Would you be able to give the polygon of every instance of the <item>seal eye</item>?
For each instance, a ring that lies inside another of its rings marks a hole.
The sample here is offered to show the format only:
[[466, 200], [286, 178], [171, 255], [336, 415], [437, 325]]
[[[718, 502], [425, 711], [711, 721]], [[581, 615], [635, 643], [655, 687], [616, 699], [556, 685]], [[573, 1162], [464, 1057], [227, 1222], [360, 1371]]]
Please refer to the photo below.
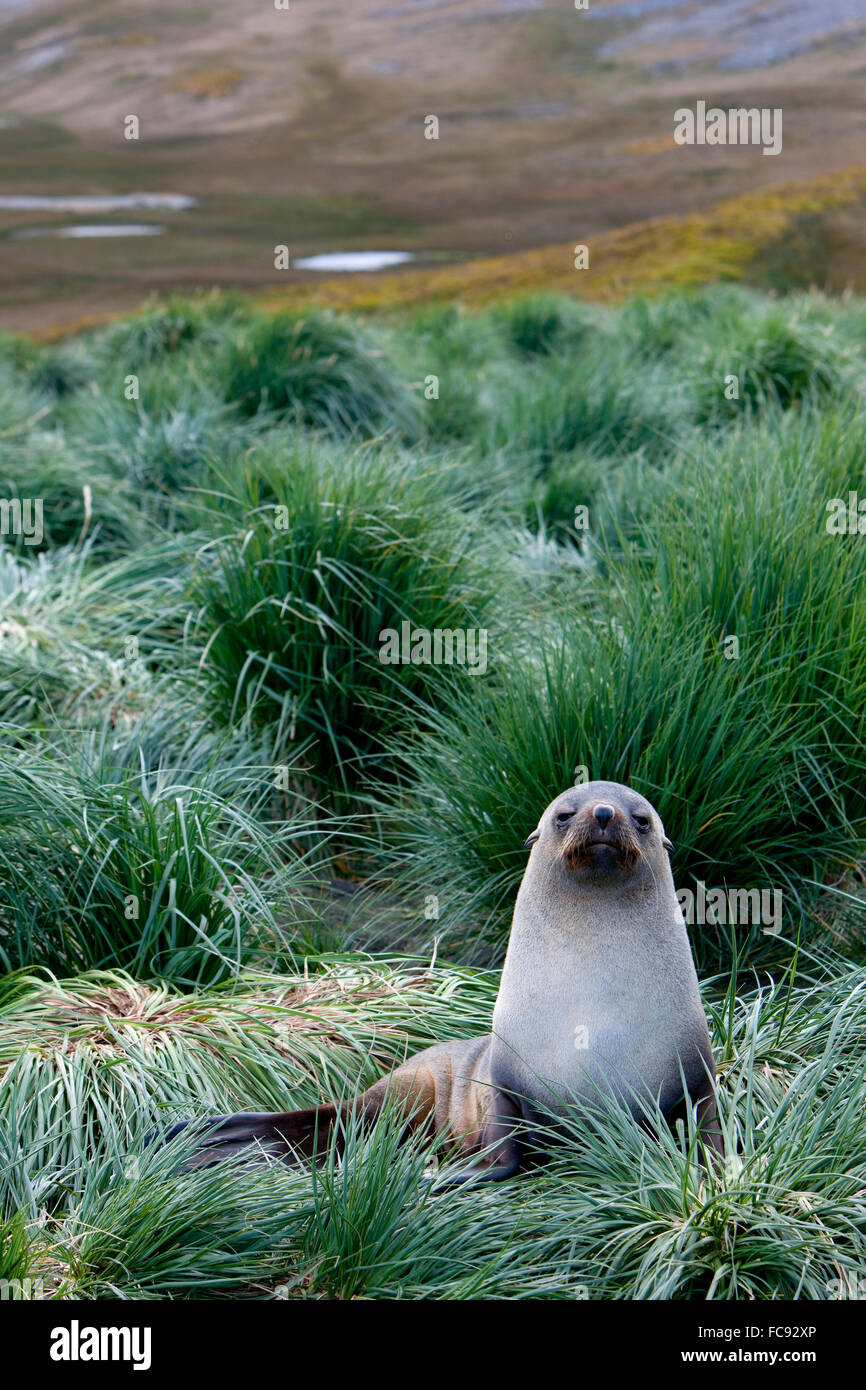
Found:
[[560, 830], [564, 829], [574, 815], [574, 811], [561, 811], [556, 813], [554, 820], [556, 828]]
[[641, 813], [633, 813], [633, 819], [640, 833], [646, 833], [650, 827], [650, 822], [649, 817]]

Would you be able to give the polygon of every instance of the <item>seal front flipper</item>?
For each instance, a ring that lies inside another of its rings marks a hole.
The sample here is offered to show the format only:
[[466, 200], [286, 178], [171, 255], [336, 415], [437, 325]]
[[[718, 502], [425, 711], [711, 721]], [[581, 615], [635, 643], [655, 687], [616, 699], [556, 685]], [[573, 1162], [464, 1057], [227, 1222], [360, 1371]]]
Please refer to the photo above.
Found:
[[517, 1125], [521, 1117], [520, 1109], [506, 1093], [493, 1088], [491, 1101], [485, 1115], [478, 1146], [478, 1156], [470, 1166], [436, 1178], [435, 1187], [442, 1188], [470, 1183], [501, 1181], [516, 1175], [521, 1165], [521, 1150], [517, 1135]]

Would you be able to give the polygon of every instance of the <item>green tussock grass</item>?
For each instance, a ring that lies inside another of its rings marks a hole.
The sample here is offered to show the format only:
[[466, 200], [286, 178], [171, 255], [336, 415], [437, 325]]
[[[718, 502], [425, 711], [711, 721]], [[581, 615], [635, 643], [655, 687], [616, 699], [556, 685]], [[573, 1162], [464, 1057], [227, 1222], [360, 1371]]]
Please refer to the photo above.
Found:
[[388, 429], [412, 433], [417, 404], [407, 383], [401, 381], [384, 357], [383, 350], [367, 337], [363, 330], [347, 321], [312, 311], [302, 316], [292, 314], [257, 320], [225, 345], [223, 355], [216, 354], [214, 364], [226, 398], [244, 415], [253, 415], [262, 410], [274, 411], [337, 435], [374, 435]]
[[[210, 295], [169, 302], [55, 345], [0, 339], [0, 758], [0, 1276], [49, 1298], [506, 1299], [831, 1299], [863, 1271], [866, 744], [866, 518], [856, 508], [866, 489], [866, 311], [861, 300], [691, 287], [702, 221], [679, 227], [682, 290], [611, 305], [583, 303], [528, 274], [525, 293], [475, 309], [432, 299], [377, 320]], [[650, 796], [675, 844], [675, 883], [781, 891], [782, 931], [710, 921], [689, 927], [714, 1038], [728, 1163], [702, 1169], [689, 1132], [652, 1140], [624, 1112], [594, 1130], [580, 1114], [548, 1165], [499, 1185], [459, 1191], [439, 1184], [429, 1144], [399, 1144], [400, 1115], [390, 1114], [314, 1172], [274, 1163], [180, 1172], [195, 1127], [163, 1147], [147, 1141], [180, 1119], [346, 1098], [428, 1043], [488, 1032], [525, 840], [547, 802], [584, 769], [589, 777], [628, 781]], [[383, 630], [484, 630], [486, 669], [379, 660]], [[14, 529], [14, 502], [42, 499], [44, 528], [36, 545]], [[749, 204], [763, 232], [785, 230], [782, 201]], [[853, 531], [835, 534], [828, 518], [854, 493]]]
[[338, 791], [350, 788], [365, 765], [382, 757], [411, 710], [411, 701], [431, 685], [429, 666], [382, 664], [380, 633], [409, 621], [413, 627], [455, 629], [476, 625], [492, 602], [492, 575], [474, 554], [479, 523], [457, 508], [434, 472], [407, 469], [404, 461], [369, 452], [313, 456], [302, 446], [289, 452], [263, 449], [213, 497], [213, 524], [234, 518], [234, 531], [201, 548], [190, 595], [197, 609], [194, 636], [201, 646], [200, 668], [225, 723], [232, 724], [242, 715], [271, 728], [277, 752], [305, 741], [305, 763], [312, 778]]
[[[56, 970], [99, 968], [115, 963], [147, 976], [171, 979], [190, 986], [232, 974], [259, 949], [274, 954], [283, 938], [276, 915], [279, 904], [287, 922], [300, 911], [304, 870], [303, 840], [310, 826], [299, 813], [284, 817], [275, 803], [273, 772], [270, 766], [245, 766], [237, 751], [199, 728], [196, 755], [184, 758], [183, 740], [136, 724], [120, 729], [109, 716], [99, 729], [56, 739], [50, 754], [26, 746], [0, 750], [0, 820], [4, 826], [0, 888], [0, 958], [6, 971], [37, 964]], [[35, 882], [31, 865], [38, 858], [42, 869]], [[189, 718], [190, 710], [180, 709], [175, 717]]]
[[[199, 996], [197, 1009], [168, 991], [150, 992], [116, 973], [67, 984], [20, 979], [4, 1008], [4, 1059], [26, 1048], [3, 1082], [13, 1161], [4, 1165], [6, 1201], [17, 1214], [4, 1247], [11, 1270], [23, 1268], [22, 1230], [30, 1234], [29, 1267], [70, 1297], [217, 1297], [253, 1291], [265, 1297], [509, 1299], [831, 1298], [839, 1280], [855, 1278], [866, 1238], [862, 1190], [866, 1157], [858, 1103], [863, 1082], [864, 982], [862, 969], [827, 961], [794, 990], [763, 984], [710, 995], [729, 1159], [705, 1173], [687, 1143], [665, 1133], [653, 1143], [624, 1111], [602, 1131], [587, 1130], [578, 1115], [549, 1167], [504, 1185], [454, 1193], [429, 1180], [430, 1149], [397, 1145], [400, 1116], [386, 1117], [371, 1136], [348, 1130], [346, 1154], [318, 1170], [235, 1165], [178, 1176], [177, 1163], [196, 1137], [188, 1132], [166, 1150], [141, 1143], [160, 1100], [172, 1114], [235, 1103], [239, 1091], [269, 1103], [309, 1100], [323, 1083], [331, 1094], [391, 1062], [423, 1039], [485, 1029], [495, 994], [495, 975], [346, 959], [319, 962], [307, 977], [262, 980]], [[286, 1067], [278, 1090], [267, 1072]], [[203, 1040], [212, 1040], [216, 1057], [204, 1058]]]

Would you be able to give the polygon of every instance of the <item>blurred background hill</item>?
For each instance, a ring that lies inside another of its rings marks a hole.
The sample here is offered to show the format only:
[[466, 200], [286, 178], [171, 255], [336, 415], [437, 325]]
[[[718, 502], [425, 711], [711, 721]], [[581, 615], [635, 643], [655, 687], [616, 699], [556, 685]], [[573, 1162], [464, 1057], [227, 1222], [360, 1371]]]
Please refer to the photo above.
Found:
[[[412, 251], [423, 264], [473, 261], [588, 239], [649, 219], [698, 214], [727, 199], [811, 182], [865, 162], [866, 0], [732, 0], [724, 5], [663, 0], [591, 0], [589, 11], [576, 11], [570, 0], [354, 0], [350, 6], [293, 0], [288, 11], [253, 0], [168, 5], [128, 0], [0, 0], [0, 237], [2, 244], [0, 303], [6, 327], [42, 330], [134, 307], [148, 295], [206, 286], [286, 286], [286, 273], [273, 270], [273, 247], [288, 244], [293, 258], [367, 248]], [[797, 210], [780, 273], [788, 282], [837, 290], [862, 282], [862, 190]], [[715, 104], [783, 107], [784, 151], [769, 158], [757, 147], [679, 148], [673, 144], [673, 111], [700, 98]], [[16, 206], [16, 197], [125, 195], [142, 192], [182, 194], [179, 207]], [[291, 284], [321, 285], [321, 272], [294, 269]], [[434, 113], [440, 120], [439, 141], [424, 139], [424, 117]], [[124, 139], [124, 119], [138, 116], [140, 139]], [[755, 206], [740, 219], [746, 234]]]

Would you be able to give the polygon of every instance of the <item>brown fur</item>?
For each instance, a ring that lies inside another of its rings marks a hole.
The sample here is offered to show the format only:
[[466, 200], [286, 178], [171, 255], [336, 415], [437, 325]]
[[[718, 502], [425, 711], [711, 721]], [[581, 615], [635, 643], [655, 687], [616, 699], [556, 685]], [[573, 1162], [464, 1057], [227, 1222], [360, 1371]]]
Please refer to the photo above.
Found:
[[603, 847], [608, 848], [619, 867], [626, 872], [635, 868], [641, 856], [641, 846], [636, 833], [631, 825], [619, 811], [615, 811], [614, 819], [602, 830], [593, 818], [591, 805], [587, 804], [569, 820], [563, 843], [563, 858], [569, 869], [577, 869], [593, 860], [595, 851]]
[[[516, 1104], [490, 1084], [489, 1068], [490, 1036], [456, 1042], [436, 1044], [411, 1058], [351, 1101], [280, 1113], [245, 1113], [216, 1119], [187, 1164], [190, 1169], [212, 1165], [254, 1145], [269, 1155], [291, 1159], [320, 1159], [333, 1144], [339, 1154], [344, 1150], [347, 1124], [359, 1120], [362, 1127], [372, 1125], [387, 1103], [402, 1111], [405, 1118], [404, 1136], [425, 1131], [444, 1141], [449, 1156], [466, 1160], [481, 1155], [472, 1175], [497, 1177], [517, 1169], [518, 1155], [512, 1132], [519, 1113]], [[184, 1127], [183, 1123], [170, 1131], [169, 1138]]]

